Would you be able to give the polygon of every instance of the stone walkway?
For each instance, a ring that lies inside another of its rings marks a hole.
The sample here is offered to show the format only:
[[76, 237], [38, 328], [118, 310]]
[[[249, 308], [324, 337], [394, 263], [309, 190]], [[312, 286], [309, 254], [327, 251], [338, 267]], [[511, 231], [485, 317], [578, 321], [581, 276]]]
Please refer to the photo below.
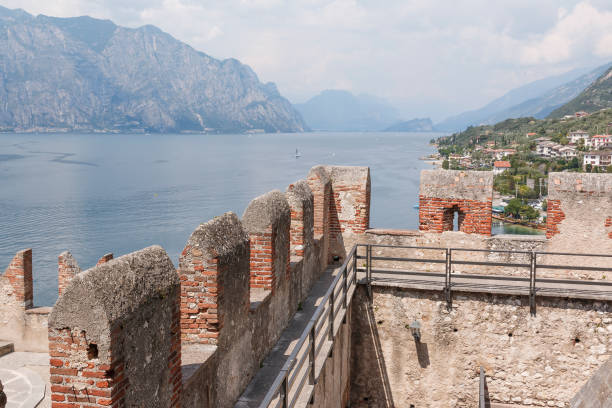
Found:
[[7, 396], [8, 400], [6, 408], [47, 408], [51, 407], [49, 391], [49, 358], [47, 353], [15, 352], [0, 357], [0, 379], [4, 387], [4, 391]]

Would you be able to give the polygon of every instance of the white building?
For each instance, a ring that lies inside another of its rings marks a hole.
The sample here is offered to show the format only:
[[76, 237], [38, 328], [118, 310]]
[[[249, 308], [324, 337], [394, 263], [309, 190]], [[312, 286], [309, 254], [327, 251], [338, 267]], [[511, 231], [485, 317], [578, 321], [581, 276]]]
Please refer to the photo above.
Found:
[[592, 166], [605, 167], [612, 165], [612, 151], [591, 151], [584, 154], [583, 165], [585, 168], [587, 164], [591, 164]]
[[566, 158], [571, 158], [576, 157], [577, 153], [575, 147], [571, 146], [564, 146], [555, 151], [559, 152], [558, 153], [558, 157]]
[[546, 142], [542, 142], [537, 145], [536, 153], [541, 156], [544, 157], [557, 157], [558, 153], [554, 148], [558, 149], [562, 147], [562, 146], [554, 142], [550, 141], [544, 141]]
[[595, 135], [590, 139], [590, 143], [587, 146], [593, 149], [598, 149], [609, 143], [612, 143], [612, 135]]
[[568, 139], [570, 143], [578, 144], [579, 140], [584, 140], [585, 146], [590, 137], [589, 133], [582, 130], [575, 130], [577, 131], [573, 131], [568, 134]]

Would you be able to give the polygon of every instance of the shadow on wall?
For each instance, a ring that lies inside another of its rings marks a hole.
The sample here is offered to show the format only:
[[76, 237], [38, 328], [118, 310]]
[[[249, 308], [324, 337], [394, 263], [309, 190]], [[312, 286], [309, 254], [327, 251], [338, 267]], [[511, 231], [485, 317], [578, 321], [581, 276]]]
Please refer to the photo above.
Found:
[[[366, 296], [364, 288], [358, 288], [355, 295], [357, 299], [353, 302], [354, 313], [365, 316], [365, 319], [356, 319], [353, 325], [351, 338], [353, 351], [351, 358], [352, 388], [356, 385], [360, 392], [351, 392], [351, 407], [372, 407], [395, 408], [383, 353], [376, 322], [370, 299]], [[360, 346], [356, 350], [356, 345]], [[427, 349], [425, 344], [425, 354]], [[419, 362], [421, 358], [419, 353]]]
[[421, 368], [427, 368], [430, 364], [428, 349], [427, 343], [423, 343], [417, 340], [415, 340], [416, 351], [418, 359], [419, 364]]

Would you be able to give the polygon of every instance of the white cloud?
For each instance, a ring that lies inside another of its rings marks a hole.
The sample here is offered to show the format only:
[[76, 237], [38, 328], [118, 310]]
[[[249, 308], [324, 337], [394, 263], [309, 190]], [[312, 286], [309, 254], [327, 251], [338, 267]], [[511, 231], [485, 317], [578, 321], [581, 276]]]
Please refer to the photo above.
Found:
[[588, 2], [580, 2], [569, 12], [563, 8], [559, 9], [559, 18], [555, 25], [543, 35], [539, 36], [522, 47], [520, 57], [523, 64], [559, 63], [571, 59], [581, 59], [593, 55], [604, 57], [612, 55], [609, 51], [604, 50], [608, 42], [609, 33], [612, 29], [612, 12], [599, 10]]

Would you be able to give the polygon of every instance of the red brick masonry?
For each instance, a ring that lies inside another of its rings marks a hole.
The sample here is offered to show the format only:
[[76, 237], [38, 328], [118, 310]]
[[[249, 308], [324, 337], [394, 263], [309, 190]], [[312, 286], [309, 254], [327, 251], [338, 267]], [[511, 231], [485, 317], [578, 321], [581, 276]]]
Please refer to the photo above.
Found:
[[492, 214], [492, 201], [485, 202], [463, 199], [431, 198], [432, 197], [419, 196], [419, 229], [422, 231], [428, 231], [440, 233], [453, 230], [453, 222], [454, 212], [458, 211], [458, 220], [459, 230], [466, 233], [473, 233], [491, 236]]
[[560, 200], [555, 200], [547, 199], [547, 226], [546, 237], [551, 238], [555, 235], [560, 233], [558, 226], [565, 218], [565, 214], [561, 209], [561, 204]]

